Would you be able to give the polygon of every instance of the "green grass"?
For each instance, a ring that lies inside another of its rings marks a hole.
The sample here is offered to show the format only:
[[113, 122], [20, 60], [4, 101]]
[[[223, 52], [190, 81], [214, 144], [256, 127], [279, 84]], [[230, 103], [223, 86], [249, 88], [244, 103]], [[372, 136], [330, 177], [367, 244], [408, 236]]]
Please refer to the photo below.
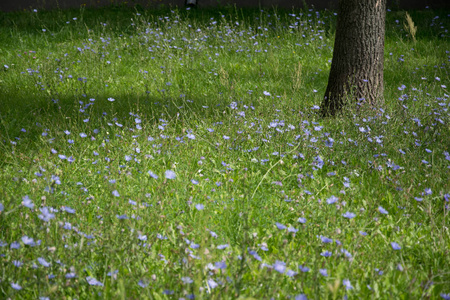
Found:
[[409, 12], [418, 29], [415, 42], [404, 29], [405, 12], [388, 11], [385, 56], [385, 106], [378, 111], [346, 112], [334, 119], [321, 119], [316, 112], [325, 91], [331, 60], [336, 17], [331, 11], [238, 10], [228, 6], [213, 10], [175, 10], [143, 11], [113, 7], [94, 10], [0, 13], [0, 272], [0, 298], [33, 299], [44, 297], [52, 299], [168, 299], [191, 298], [232, 299], [236, 298], [277, 299], [327, 298], [388, 299], [448, 298], [450, 282], [449, 181], [450, 164], [449, 61], [450, 53], [449, 12], [426, 10]]

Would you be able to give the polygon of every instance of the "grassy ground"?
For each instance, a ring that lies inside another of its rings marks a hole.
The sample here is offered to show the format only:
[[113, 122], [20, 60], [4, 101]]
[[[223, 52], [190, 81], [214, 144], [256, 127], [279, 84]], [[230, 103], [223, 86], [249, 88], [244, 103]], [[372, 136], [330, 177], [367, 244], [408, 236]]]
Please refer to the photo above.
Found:
[[353, 298], [407, 299], [430, 298], [450, 298], [450, 235], [449, 231], [450, 167], [449, 60], [450, 56], [449, 11], [409, 12], [417, 27], [416, 42], [405, 27], [405, 12], [388, 11], [385, 56], [385, 107], [357, 115], [348, 110], [335, 119], [320, 119], [316, 113], [325, 90], [331, 61], [336, 15], [329, 11], [237, 10], [229, 6], [214, 10], [190, 10], [143, 11], [116, 7], [94, 10], [0, 13], [0, 274], [0, 298], [47, 299], [127, 298], [132, 299], [225, 299], [253, 297], [258, 299]]

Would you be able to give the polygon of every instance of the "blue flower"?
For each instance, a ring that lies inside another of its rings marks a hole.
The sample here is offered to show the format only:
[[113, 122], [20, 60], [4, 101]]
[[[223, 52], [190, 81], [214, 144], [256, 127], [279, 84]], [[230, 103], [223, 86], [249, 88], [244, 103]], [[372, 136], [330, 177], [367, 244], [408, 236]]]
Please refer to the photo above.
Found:
[[149, 169], [148, 173], [152, 178], [157, 179], [158, 179], [158, 176], [150, 170]]
[[282, 261], [278, 261], [278, 260], [274, 263], [273, 267], [276, 271], [280, 273], [284, 273], [286, 270], [286, 263]]
[[207, 282], [209, 287], [212, 289], [216, 288], [218, 285], [214, 280], [210, 279], [208, 279]]
[[349, 279], [345, 279], [343, 280], [343, 284], [346, 288], [346, 290], [350, 290], [354, 288], [353, 287], [351, 284]]
[[289, 228], [288, 226], [288, 232], [290, 232], [294, 233], [299, 232], [297, 231], [299, 230], [294, 227], [290, 226]]
[[319, 272], [322, 276], [327, 277], [328, 276], [327, 269], [320, 269]]
[[352, 256], [350, 252], [349, 252], [345, 249], [341, 248], [341, 252], [345, 254], [344, 255], [348, 258], [352, 258]]
[[63, 211], [64, 210], [67, 212], [72, 214], [75, 213], [76, 210], [72, 208], [65, 206], [67, 207], [63, 207]]
[[352, 213], [347, 211], [344, 215], [343, 213], [343, 217], [350, 219], [354, 218], [356, 215], [357, 214]]
[[113, 190], [115, 191], [112, 191], [113, 196], [118, 197], [120, 197], [120, 195], [118, 191], [117, 190]]
[[202, 204], [196, 204], [195, 206], [197, 210], [203, 210], [204, 209], [204, 205]]
[[15, 260], [12, 261], [12, 262], [14, 266], [18, 267], [19, 269], [23, 264], [23, 262]]
[[48, 222], [52, 219], [55, 218], [55, 215], [51, 213], [47, 207], [44, 207], [39, 209], [43, 213], [37, 217], [40, 219], [46, 222]]
[[378, 209], [380, 213], [385, 214], [389, 214], [387, 213], [389, 212], [382, 207], [380, 205]]
[[161, 240], [165, 240], [169, 238], [167, 237], [166, 237], [158, 233], [157, 236], [157, 238]]
[[268, 249], [266, 244], [264, 243], [262, 244], [258, 244], [259, 247], [260, 245], [260, 249], [264, 251], [268, 251], [270, 249]]
[[108, 97], [108, 101], [112, 102], [116, 100], [115, 99], [110, 97], [109, 99]]
[[187, 277], [182, 277], [181, 280], [184, 284], [190, 284], [194, 282], [190, 277], [186, 276]]
[[74, 273], [73, 272], [65, 274], [65, 278], [68, 279], [76, 278], [78, 276]]
[[440, 295], [442, 299], [443, 298], [445, 300], [450, 300], [450, 293], [448, 294], [441, 293]]
[[292, 270], [287, 270], [285, 274], [290, 277], [292, 277], [298, 274], [298, 273]]
[[94, 286], [103, 286], [103, 283], [102, 283], [96, 279], [90, 276], [86, 277], [86, 279], [89, 285]]
[[166, 170], [165, 173], [165, 178], [168, 179], [172, 180], [176, 178], [176, 175], [174, 171], [170, 170]]
[[148, 283], [141, 280], [139, 280], [138, 285], [143, 288], [146, 288], [148, 285]]
[[297, 221], [300, 223], [305, 224], [307, 220], [305, 219], [307, 218], [299, 217]]
[[332, 256], [332, 252], [328, 251], [324, 251], [324, 252], [320, 254], [320, 255], [324, 257], [328, 257]]
[[37, 259], [40, 264], [45, 267], [50, 267], [51, 264], [48, 262], [43, 258], [40, 257]]
[[298, 267], [301, 271], [305, 273], [308, 272], [309, 272], [310, 268], [309, 268], [305, 266], [302, 265]]
[[222, 261], [218, 262], [217, 261], [214, 265], [216, 269], [226, 269], [227, 265], [226, 266], [226, 262]]
[[286, 226], [280, 223], [276, 222], [276, 225], [278, 229], [283, 230], [287, 228]]
[[395, 242], [391, 242], [391, 245], [394, 250], [400, 250], [401, 248], [399, 244]]
[[36, 246], [36, 244], [33, 239], [34, 238], [27, 237], [29, 236], [23, 236], [21, 239], [24, 244], [32, 247]]
[[327, 237], [321, 236], [321, 241], [324, 243], [332, 243], [333, 241], [333, 239]]
[[23, 202], [22, 200], [22, 205], [23, 205], [28, 208], [32, 209], [34, 208], [34, 204], [30, 198], [27, 195], [22, 198]]
[[11, 287], [16, 290], [21, 290], [22, 288], [19, 284], [15, 283], [11, 283]]
[[19, 242], [15, 241], [11, 243], [10, 248], [11, 249], [19, 249], [21, 246]]
[[338, 199], [337, 197], [333, 195], [334, 196], [332, 196], [326, 200], [328, 204], [332, 204], [336, 202]]
[[219, 245], [218, 244], [217, 249], [222, 250], [228, 247], [230, 245], [226, 244], [222, 244], [224, 245]]

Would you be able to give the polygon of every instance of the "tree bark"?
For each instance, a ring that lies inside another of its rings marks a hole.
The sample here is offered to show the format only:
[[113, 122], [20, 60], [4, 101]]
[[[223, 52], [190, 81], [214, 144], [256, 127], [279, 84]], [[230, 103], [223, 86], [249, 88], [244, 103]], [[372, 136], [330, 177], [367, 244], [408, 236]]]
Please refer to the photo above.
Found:
[[367, 104], [374, 107], [383, 103], [383, 94], [384, 90], [383, 77], [384, 43], [385, 30], [386, 0], [339, 0], [336, 34], [331, 68], [327, 87], [321, 107], [321, 116], [334, 116], [348, 101], [360, 105]]

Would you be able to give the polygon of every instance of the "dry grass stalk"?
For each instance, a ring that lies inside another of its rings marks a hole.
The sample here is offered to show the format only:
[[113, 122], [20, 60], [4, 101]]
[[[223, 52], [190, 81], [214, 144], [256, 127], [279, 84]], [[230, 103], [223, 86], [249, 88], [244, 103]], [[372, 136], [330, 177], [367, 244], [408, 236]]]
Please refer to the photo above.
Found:
[[416, 42], [416, 38], [415, 37], [417, 30], [417, 25], [416, 27], [410, 15], [406, 11], [406, 18], [407, 24], [404, 24], [405, 30], [409, 33], [412, 38], [414, 42]]

